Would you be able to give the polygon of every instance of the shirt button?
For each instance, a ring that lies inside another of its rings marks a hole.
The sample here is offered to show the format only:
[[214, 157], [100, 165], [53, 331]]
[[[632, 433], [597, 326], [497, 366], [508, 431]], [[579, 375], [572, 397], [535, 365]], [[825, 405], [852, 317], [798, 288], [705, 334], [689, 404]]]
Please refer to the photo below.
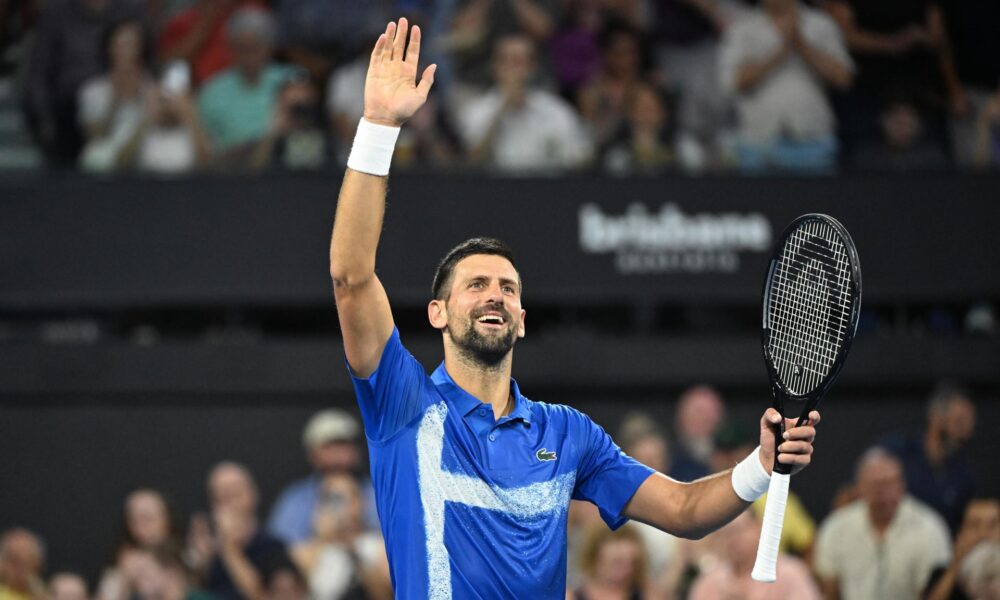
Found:
[[491, 433], [488, 438], [491, 442], [496, 440], [496, 435], [492, 433]]
[[478, 415], [482, 417], [486, 415], [486, 409], [484, 408], [480, 408], [478, 411]]

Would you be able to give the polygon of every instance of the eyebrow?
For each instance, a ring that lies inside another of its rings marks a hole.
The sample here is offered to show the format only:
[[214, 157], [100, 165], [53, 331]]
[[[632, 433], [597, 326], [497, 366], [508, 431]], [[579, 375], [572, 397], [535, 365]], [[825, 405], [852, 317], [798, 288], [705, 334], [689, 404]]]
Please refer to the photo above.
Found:
[[[501, 285], [508, 284], [512, 284], [517, 287], [520, 288], [520, 283], [518, 280], [505, 277], [499, 277], [498, 280]], [[466, 282], [469, 283], [477, 281], [487, 281], [491, 279], [491, 277], [487, 275], [474, 275], [476, 276], [471, 276], [466, 279]]]

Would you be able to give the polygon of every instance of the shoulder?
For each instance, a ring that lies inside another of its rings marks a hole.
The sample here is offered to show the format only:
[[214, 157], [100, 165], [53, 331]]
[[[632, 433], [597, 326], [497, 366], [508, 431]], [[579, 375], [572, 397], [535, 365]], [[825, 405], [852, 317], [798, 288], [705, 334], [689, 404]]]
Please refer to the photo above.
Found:
[[821, 527], [821, 531], [826, 532], [840, 532], [857, 527], [865, 523], [866, 508], [863, 502], [859, 500], [840, 508], [832, 512], [824, 522]]
[[558, 96], [546, 90], [534, 90], [530, 96], [530, 101], [534, 109], [544, 113], [548, 116], [560, 118], [568, 118], [575, 119], [575, 110], [564, 100]]
[[902, 501], [899, 509], [902, 518], [906, 520], [908, 527], [915, 527], [922, 528], [926, 533], [941, 534], [947, 535], [948, 528], [943, 519], [939, 514], [927, 505], [912, 496], [906, 496]]
[[234, 85], [237, 76], [234, 68], [229, 68], [215, 75], [205, 82], [200, 93], [200, 98], [212, 98], [220, 94], [227, 93], [229, 89]]

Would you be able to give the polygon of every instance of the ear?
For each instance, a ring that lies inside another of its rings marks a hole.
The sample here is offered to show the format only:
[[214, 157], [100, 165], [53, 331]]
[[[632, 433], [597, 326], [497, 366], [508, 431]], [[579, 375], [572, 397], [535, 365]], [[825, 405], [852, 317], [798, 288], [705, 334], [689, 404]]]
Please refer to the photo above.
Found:
[[526, 333], [525, 328], [525, 322], [526, 312], [523, 308], [520, 312], [520, 318], [517, 335], [520, 338], [524, 338]]
[[430, 323], [435, 329], [442, 330], [447, 326], [447, 315], [446, 302], [438, 299], [432, 299], [428, 305], [428, 318]]

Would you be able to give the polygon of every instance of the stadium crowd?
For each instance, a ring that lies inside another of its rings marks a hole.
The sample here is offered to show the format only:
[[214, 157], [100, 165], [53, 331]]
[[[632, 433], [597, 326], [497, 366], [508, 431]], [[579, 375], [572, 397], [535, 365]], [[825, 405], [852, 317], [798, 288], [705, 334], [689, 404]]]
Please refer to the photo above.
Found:
[[395, 168], [482, 168], [509, 174], [534, 174], [586, 169], [616, 174], [717, 171], [827, 173], [837, 169], [895, 171], [1000, 166], [1000, 7], [997, 3], [942, 0], [565, 0], [5, 0], [0, 3], [0, 168], [70, 166], [97, 172], [128, 170], [170, 174], [195, 170], [318, 169], [342, 166], [360, 115], [368, 50], [388, 19], [405, 15], [424, 29], [426, 61], [439, 64], [433, 96], [405, 129], [396, 150]]
[[[732, 523], [699, 541], [682, 540], [635, 521], [611, 532], [591, 503], [573, 501], [568, 514], [568, 598], [583, 600], [841, 599], [845, 600], [1000, 599], [1000, 500], [977, 495], [977, 480], [963, 450], [975, 432], [976, 409], [968, 393], [952, 384], [942, 384], [927, 401], [926, 427], [920, 432], [896, 432], [874, 442], [858, 459], [854, 480], [845, 483], [819, 523], [792, 492], [782, 535], [778, 582], [767, 585], [750, 580], [766, 496]], [[365, 477], [360, 425], [351, 413], [330, 408], [315, 414], [304, 427], [302, 442], [313, 473], [284, 487], [264, 521], [250, 467], [229, 461], [216, 464], [205, 477], [208, 509], [181, 520], [167, 503], [171, 490], [136, 489], [123, 499], [121, 529], [113, 559], [96, 582], [88, 582], [80, 572], [46, 572], [44, 540], [22, 526], [0, 532], [0, 600], [319, 600], [392, 598], [392, 586], [370, 482]], [[733, 466], [755, 448], [755, 429], [729, 415], [718, 391], [703, 385], [687, 389], [678, 400], [671, 429], [641, 411], [625, 415], [616, 437], [624, 452], [681, 481]]]

